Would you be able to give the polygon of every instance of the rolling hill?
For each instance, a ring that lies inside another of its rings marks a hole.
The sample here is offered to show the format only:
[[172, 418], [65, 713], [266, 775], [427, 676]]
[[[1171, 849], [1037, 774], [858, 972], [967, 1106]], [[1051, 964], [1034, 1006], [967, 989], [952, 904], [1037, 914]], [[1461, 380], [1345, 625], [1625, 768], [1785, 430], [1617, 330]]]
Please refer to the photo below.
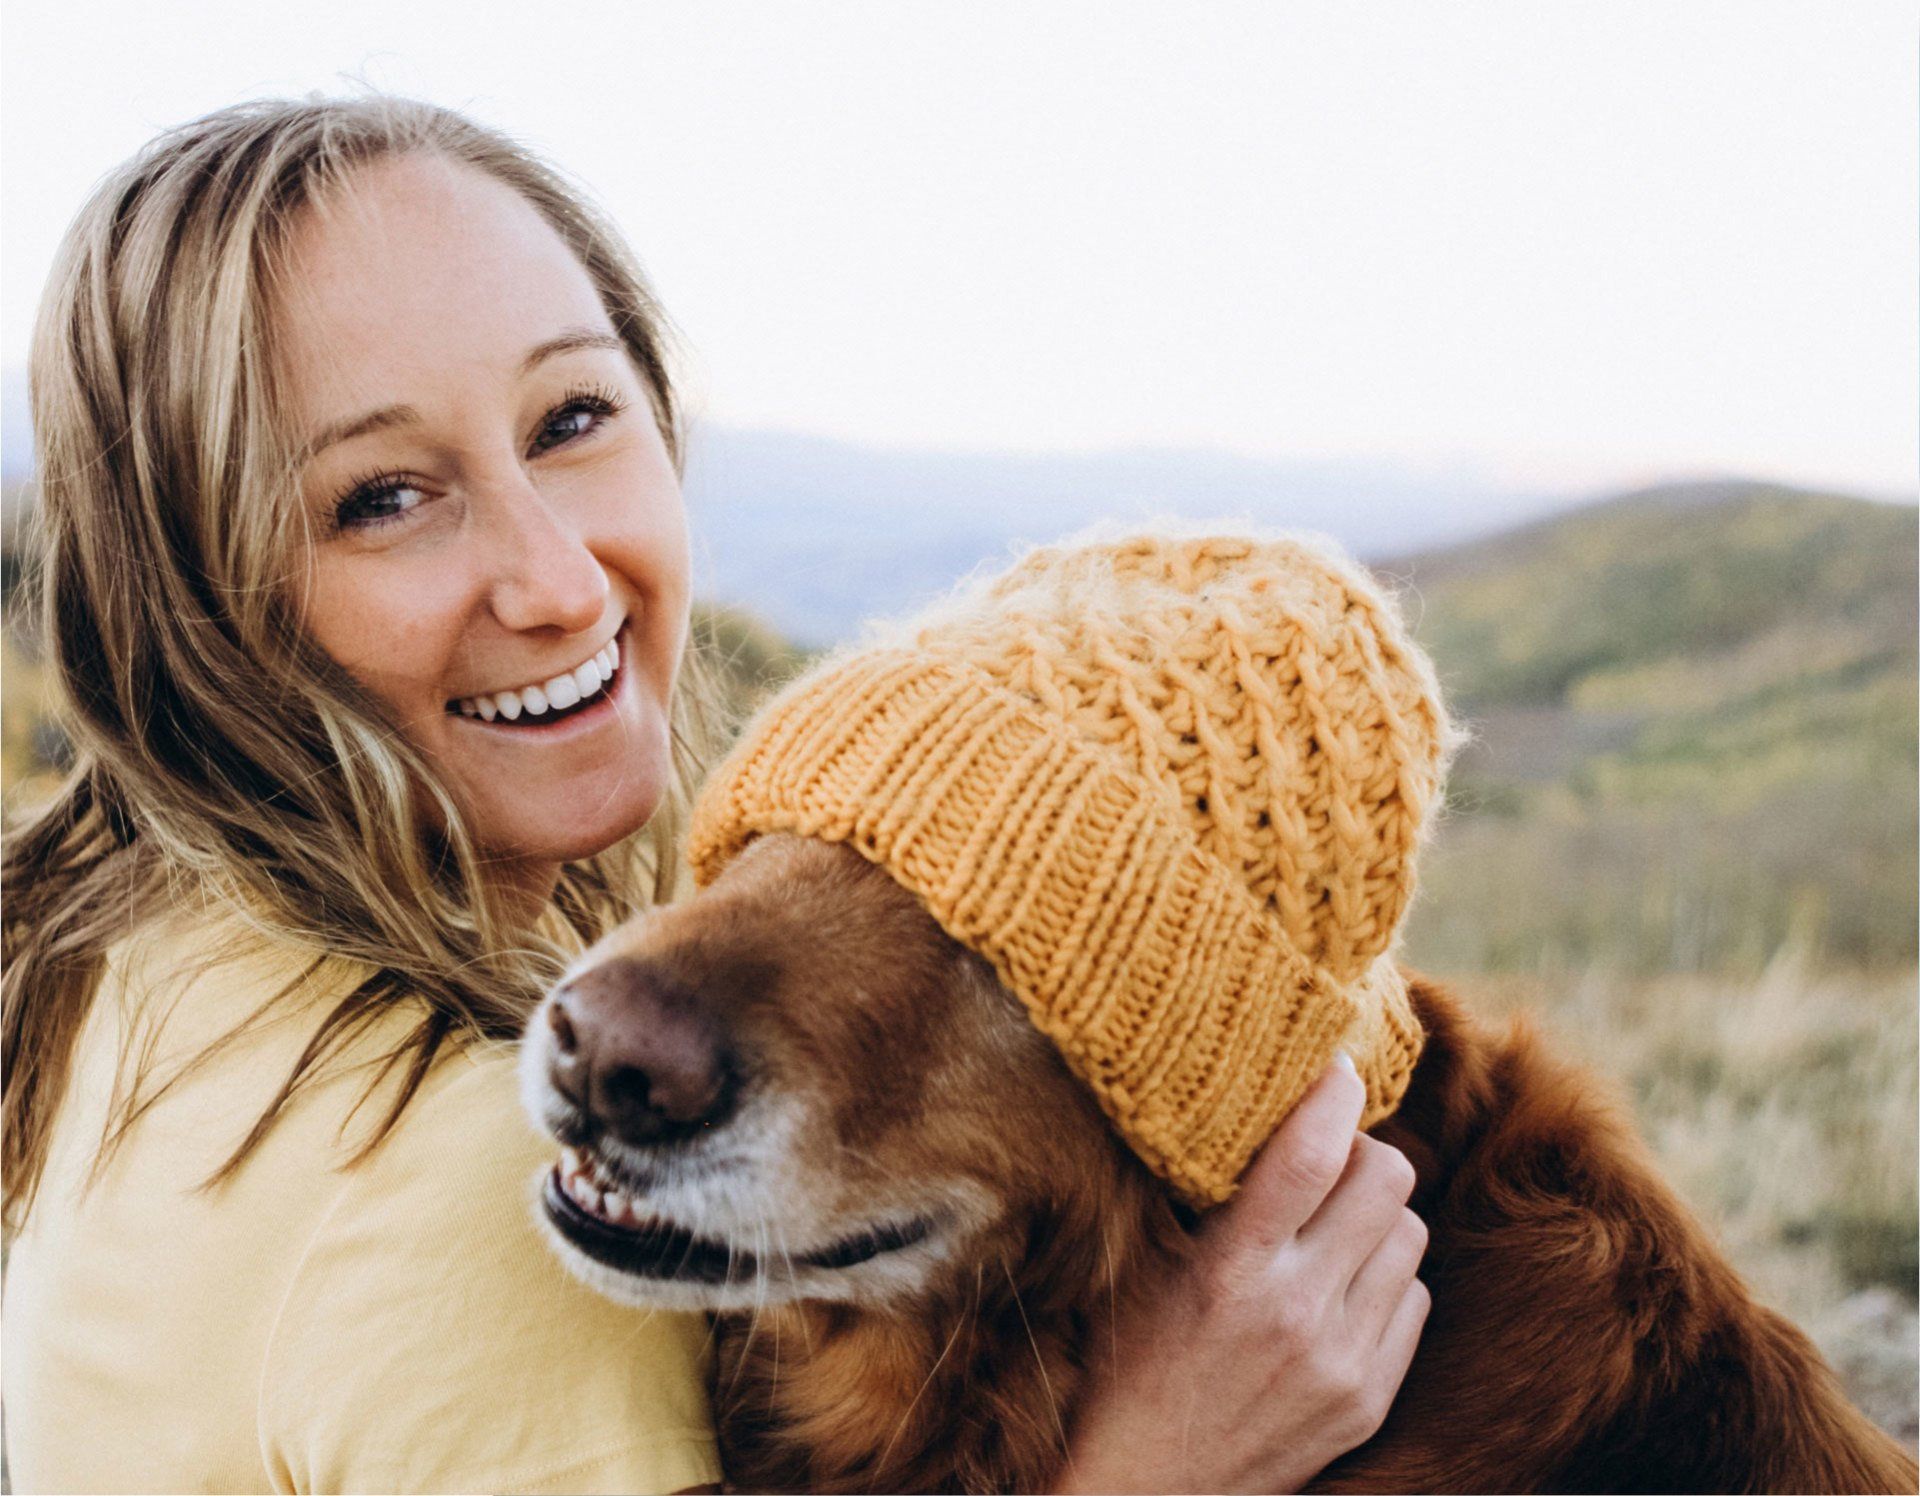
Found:
[[1418, 635], [1434, 657], [1451, 704], [1476, 735], [1459, 760], [1408, 941], [1413, 958], [1443, 968], [1534, 967], [1591, 960], [1638, 969], [1706, 969], [1764, 961], [1789, 941], [1829, 959], [1876, 966], [1915, 958], [1916, 818], [1920, 517], [1912, 508], [1756, 484], [1711, 484], [1648, 489], [1479, 542], [1376, 566], [1400, 584]]

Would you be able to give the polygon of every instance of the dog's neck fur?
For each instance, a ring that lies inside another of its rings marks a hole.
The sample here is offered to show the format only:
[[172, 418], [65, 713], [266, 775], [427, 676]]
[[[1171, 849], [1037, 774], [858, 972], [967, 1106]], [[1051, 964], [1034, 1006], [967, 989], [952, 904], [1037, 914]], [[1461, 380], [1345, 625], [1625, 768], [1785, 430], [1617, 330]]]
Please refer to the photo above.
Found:
[[724, 1464], [733, 1485], [751, 1490], [1041, 1490], [1064, 1464], [1069, 1410], [1128, 1290], [1178, 1258], [1186, 1239], [1158, 1188], [1141, 1174], [1123, 1174], [1112, 1189], [1034, 1215], [1002, 1234], [993, 1248], [916, 1300], [894, 1308], [805, 1303], [720, 1320], [714, 1395]]
[[[1542, 1054], [1528, 1032], [1476, 1037], [1453, 999], [1424, 983], [1415, 988], [1428, 1045], [1405, 1103], [1377, 1133], [1409, 1154], [1421, 1179], [1412, 1202], [1433, 1231], [1423, 1271], [1435, 1300], [1414, 1364], [1381, 1431], [1315, 1479], [1316, 1490], [1652, 1489], [1913, 1490], [1914, 1460], [1853, 1408], [1805, 1335], [1756, 1303], [1652, 1168], [1622, 1115], [1592, 1096], [1592, 1082]], [[958, 1281], [893, 1311], [808, 1303], [720, 1319], [716, 1390], [723, 1462], [736, 1487], [791, 1490], [1039, 1490], [1061, 1470], [1068, 1412], [1129, 1293], [1149, 1291], [1187, 1243], [1158, 1184], [1138, 1169], [1121, 1171], [1017, 1230]]]

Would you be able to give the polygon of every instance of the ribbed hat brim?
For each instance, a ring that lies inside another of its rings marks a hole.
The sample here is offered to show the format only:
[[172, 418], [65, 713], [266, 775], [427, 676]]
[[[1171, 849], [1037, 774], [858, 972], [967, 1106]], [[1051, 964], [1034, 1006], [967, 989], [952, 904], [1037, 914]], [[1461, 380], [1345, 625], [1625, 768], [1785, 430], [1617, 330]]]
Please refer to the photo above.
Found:
[[[782, 830], [850, 845], [913, 892], [948, 933], [986, 958], [1144, 1161], [1196, 1205], [1227, 1199], [1250, 1157], [1329, 1062], [1356, 1019], [1356, 997], [1305, 962], [1246, 884], [1200, 848], [1175, 804], [1151, 783], [1026, 699], [968, 664], [902, 648], [863, 652], [804, 679], [772, 702], [707, 784], [694, 815], [689, 852], [697, 881], [708, 884], [753, 836]], [[1420, 1046], [1402, 989], [1374, 1040], [1389, 1050], [1367, 1066], [1370, 1120], [1396, 1106]], [[1377, 980], [1398, 982], [1384, 963]]]

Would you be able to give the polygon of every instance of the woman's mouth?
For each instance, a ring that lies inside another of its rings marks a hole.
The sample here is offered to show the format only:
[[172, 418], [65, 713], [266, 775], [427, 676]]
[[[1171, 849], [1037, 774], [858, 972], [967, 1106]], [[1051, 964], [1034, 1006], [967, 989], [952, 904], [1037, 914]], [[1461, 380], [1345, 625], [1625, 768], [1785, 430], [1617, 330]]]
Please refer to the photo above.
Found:
[[623, 675], [621, 643], [617, 634], [595, 653], [569, 671], [514, 689], [448, 701], [446, 711], [498, 730], [513, 732], [536, 731], [579, 716], [610, 700]]

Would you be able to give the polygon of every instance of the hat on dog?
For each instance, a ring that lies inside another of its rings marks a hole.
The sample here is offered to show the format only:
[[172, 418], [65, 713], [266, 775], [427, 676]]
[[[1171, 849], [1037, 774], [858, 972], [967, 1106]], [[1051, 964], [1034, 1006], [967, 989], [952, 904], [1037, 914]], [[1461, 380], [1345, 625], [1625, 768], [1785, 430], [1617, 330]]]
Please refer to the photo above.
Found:
[[1403, 1095], [1423, 1039], [1390, 950], [1413, 889], [1415, 851], [1456, 740], [1429, 666], [1385, 594], [1327, 544], [1303, 538], [1153, 534], [1078, 540], [1032, 550], [1001, 574], [975, 579], [926, 612], [829, 656], [770, 700], [705, 786], [694, 815], [689, 851], [697, 882], [708, 883], [753, 836], [780, 830], [849, 844], [917, 895], [947, 932], [988, 959], [1138, 1154], [1195, 1205], [1227, 1199], [1247, 1161], [1341, 1047], [1351, 1052], [1368, 1091], [1367, 1122], [1389, 1114]]

